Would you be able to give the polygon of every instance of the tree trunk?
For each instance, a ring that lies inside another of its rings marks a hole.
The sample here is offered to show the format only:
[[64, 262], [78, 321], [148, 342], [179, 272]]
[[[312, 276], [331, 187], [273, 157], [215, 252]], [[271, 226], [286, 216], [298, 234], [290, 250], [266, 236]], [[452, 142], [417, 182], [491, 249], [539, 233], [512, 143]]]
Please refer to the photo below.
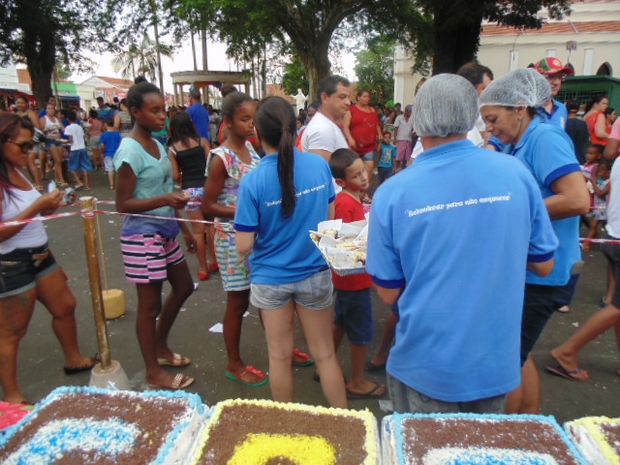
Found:
[[[321, 99], [317, 94], [318, 84], [320, 80], [330, 75], [331, 65], [328, 56], [328, 49], [330, 36], [327, 40], [320, 38], [313, 42], [311, 46], [305, 50], [305, 53], [300, 53], [299, 58], [308, 78], [309, 84], [309, 91], [308, 102], [311, 103]], [[297, 47], [299, 52], [300, 47]]]
[[481, 25], [483, 16], [481, 11], [469, 10], [467, 16], [456, 17], [450, 10], [451, 5], [449, 3], [438, 8], [434, 13], [434, 44], [433, 75], [441, 73], [454, 73], [464, 64], [473, 60], [478, 49]]

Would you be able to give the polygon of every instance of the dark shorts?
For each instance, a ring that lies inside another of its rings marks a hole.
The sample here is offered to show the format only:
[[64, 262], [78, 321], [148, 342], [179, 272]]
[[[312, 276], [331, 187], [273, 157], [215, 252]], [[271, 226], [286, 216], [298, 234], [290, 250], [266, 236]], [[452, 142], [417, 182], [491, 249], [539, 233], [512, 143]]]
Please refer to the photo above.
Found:
[[345, 329], [348, 338], [351, 343], [357, 345], [368, 345], [372, 341], [373, 331], [373, 314], [370, 288], [361, 290], [355, 291], [336, 290], [335, 301], [335, 313], [334, 324], [339, 327]]
[[[615, 287], [612, 299], [611, 304], [617, 308], [620, 308], [620, 244], [604, 243], [601, 249], [612, 269], [616, 280], [616, 287]], [[608, 239], [618, 240], [619, 239], [606, 235]]]
[[8, 297], [18, 295], [35, 288], [37, 280], [53, 272], [59, 266], [47, 245], [29, 249], [16, 249], [6, 254], [0, 254], [0, 298]]
[[564, 286], [546, 286], [542, 285], [526, 284], [523, 310], [521, 336], [521, 365], [523, 366], [528, 356], [544, 329], [546, 324], [555, 311], [564, 305], [566, 291]]

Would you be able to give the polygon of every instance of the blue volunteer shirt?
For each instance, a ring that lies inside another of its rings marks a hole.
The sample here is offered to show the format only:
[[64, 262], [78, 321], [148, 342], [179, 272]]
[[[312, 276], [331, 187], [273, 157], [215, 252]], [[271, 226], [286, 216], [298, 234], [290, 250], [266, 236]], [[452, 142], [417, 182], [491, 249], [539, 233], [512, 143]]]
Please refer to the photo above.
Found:
[[557, 243], [542, 197], [534, 179], [521, 163], [512, 157], [476, 147], [467, 139], [433, 148], [422, 153], [411, 167], [385, 181], [374, 195], [370, 218], [367, 269], [376, 284], [385, 288], [404, 289], [398, 301], [400, 317], [393, 346], [388, 359], [387, 371], [398, 380], [430, 397], [448, 402], [464, 402], [508, 393], [520, 383], [520, 331], [527, 262], [542, 262], [551, 259]]
[[334, 201], [335, 196], [330, 168], [326, 161], [318, 155], [311, 153], [303, 153], [295, 149], [294, 174], [294, 183], [297, 194], [297, 202], [293, 215], [285, 220], [282, 215], [281, 203], [282, 193], [278, 177], [278, 154], [271, 154], [264, 157], [256, 169], [247, 174], [241, 181], [235, 216], [235, 231], [256, 232], [256, 240], [250, 259], [250, 279], [252, 283], [263, 284], [282, 284], [300, 281], [329, 267], [309, 236], [309, 230], [316, 230], [319, 222], [327, 220], [329, 204]]
[[545, 108], [541, 106], [537, 107], [538, 113], [543, 119], [543, 121], [547, 123], [555, 126], [561, 129], [565, 129], [566, 122], [568, 118], [568, 112], [566, 106], [562, 103], [554, 99], [553, 100], [553, 107], [551, 113], [547, 112]]
[[[555, 194], [550, 186], [558, 179], [568, 174], [581, 171], [575, 156], [572, 142], [565, 131], [556, 126], [544, 123], [538, 119], [534, 119], [523, 134], [518, 144], [510, 149], [510, 153], [523, 162], [533, 175], [537, 182], [543, 197], [547, 198]], [[568, 283], [573, 265], [582, 258], [579, 243], [579, 215], [569, 218], [552, 221], [553, 227], [561, 244], [555, 254], [555, 263], [552, 273], [544, 278], [528, 272], [527, 283], [554, 286], [561, 286]]]

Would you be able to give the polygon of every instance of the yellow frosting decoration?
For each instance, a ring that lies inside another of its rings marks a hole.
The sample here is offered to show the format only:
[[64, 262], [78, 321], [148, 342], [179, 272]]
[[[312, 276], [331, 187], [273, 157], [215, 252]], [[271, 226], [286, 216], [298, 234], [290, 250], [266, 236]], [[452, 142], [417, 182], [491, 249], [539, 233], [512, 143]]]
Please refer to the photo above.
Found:
[[[341, 416], [357, 418], [364, 422], [366, 433], [364, 441], [366, 451], [368, 455], [362, 465], [375, 465], [378, 460], [376, 420], [370, 411], [366, 410], [361, 411], [299, 404], [293, 403], [283, 403], [267, 400], [228, 399], [217, 404], [208, 426], [203, 432], [196, 448], [192, 459], [189, 463], [193, 465], [197, 464], [202, 456], [203, 448], [208, 440], [212, 429], [216, 427], [226, 408], [238, 405], [251, 405], [262, 407], [280, 409], [307, 414]], [[279, 445], [271, 439], [276, 435], [256, 434], [261, 443], [265, 440], [265, 446], [261, 445], [261, 450], [266, 450], [268, 455], [265, 460], [275, 457], [274, 450], [278, 450], [278, 454], [294, 460], [291, 456], [280, 453], [280, 449], [273, 449]], [[266, 462], [240, 461], [235, 463], [260, 464]], [[311, 463], [304, 459], [296, 463]], [[311, 436], [306, 436], [302, 438], [305, 442]], [[315, 456], [324, 457], [315, 452]], [[333, 463], [317, 461], [316, 463]]]
[[297, 436], [287, 435], [249, 434], [244, 442], [236, 447], [232, 457], [227, 465], [263, 465], [273, 458], [281, 457], [286, 458], [297, 464], [312, 465], [328, 465], [335, 464], [336, 450], [325, 438], [313, 436], [301, 435]]
[[613, 464], [620, 464], [620, 458], [612, 446], [608, 443], [604, 433], [601, 429], [602, 424], [620, 424], [620, 419], [617, 418], [613, 419], [602, 416], [597, 417], [587, 417], [575, 420], [573, 423], [583, 425], [599, 446], [602, 453], [609, 462]]

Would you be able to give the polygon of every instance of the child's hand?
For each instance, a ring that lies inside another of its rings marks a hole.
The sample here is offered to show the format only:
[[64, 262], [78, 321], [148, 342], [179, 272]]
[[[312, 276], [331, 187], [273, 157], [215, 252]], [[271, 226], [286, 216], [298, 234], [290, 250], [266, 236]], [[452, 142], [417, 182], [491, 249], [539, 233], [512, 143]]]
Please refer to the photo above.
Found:
[[193, 234], [189, 233], [189, 231], [183, 231], [184, 240], [185, 240], [187, 248], [187, 252], [192, 254], [196, 253], [196, 250], [197, 244]]
[[189, 201], [189, 197], [185, 196], [183, 193], [175, 192], [167, 195], [168, 205], [176, 209], [184, 208], [188, 201]]

